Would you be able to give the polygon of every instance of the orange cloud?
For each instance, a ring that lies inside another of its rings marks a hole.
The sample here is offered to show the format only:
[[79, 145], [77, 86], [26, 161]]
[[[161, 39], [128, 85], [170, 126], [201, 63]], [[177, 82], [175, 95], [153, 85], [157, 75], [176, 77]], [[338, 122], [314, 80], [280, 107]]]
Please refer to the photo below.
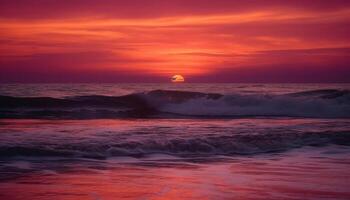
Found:
[[[39, 18], [8, 16], [12, 13], [5, 12], [5, 16], [0, 18], [1, 36], [1, 43], [0, 48], [2, 68], [21, 64], [24, 68], [27, 60], [27, 67], [34, 59], [38, 71], [48, 66], [49, 58], [56, 62], [53, 66], [67, 71], [71, 70], [120, 71], [129, 71], [133, 73], [141, 73], [151, 76], [170, 76], [177, 73], [192, 76], [206, 75], [220, 71], [259, 64], [264, 65], [275, 65], [294, 61], [288, 57], [271, 54], [267, 57], [256, 56], [261, 52], [284, 50], [294, 50], [350, 47], [350, 40], [348, 36], [350, 29], [350, 7], [344, 6], [335, 6], [329, 8], [325, 5], [317, 7], [307, 5], [307, 9], [302, 10], [292, 6], [277, 5], [266, 7], [262, 5], [251, 8], [242, 6], [242, 10], [229, 9], [219, 13], [217, 8], [210, 9], [210, 5], [203, 11], [199, 11], [190, 4], [188, 10], [184, 11], [172, 12], [168, 15], [160, 15], [114, 16], [107, 11], [107, 16], [101, 16], [103, 9], [96, 7], [96, 13], [90, 14], [82, 13], [80, 17], [65, 13], [56, 15], [59, 17]], [[324, 55], [312, 55], [302, 59], [314, 64], [321, 60]], [[83, 56], [87, 53], [92, 56], [90, 52], [94, 52], [102, 59], [89, 59]], [[147, 14], [152, 8], [137, 7]], [[53, 55], [42, 59], [38, 59], [43, 55]], [[74, 64], [67, 58], [74, 56]], [[332, 61], [338, 57], [333, 55]], [[93, 12], [95, 7], [90, 7]]]

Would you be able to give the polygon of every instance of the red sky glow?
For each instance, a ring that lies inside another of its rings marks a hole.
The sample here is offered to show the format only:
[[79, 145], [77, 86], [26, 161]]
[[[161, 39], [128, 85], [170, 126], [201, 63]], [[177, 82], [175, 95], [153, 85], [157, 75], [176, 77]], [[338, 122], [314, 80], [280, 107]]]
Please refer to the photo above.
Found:
[[350, 1], [335, 0], [331, 1], [282, 1], [222, 0], [218, 1], [206, 0], [75, 0], [65, 1], [43, 0], [0, 0], [0, 82], [23, 82], [27, 83], [50, 82], [169, 82], [172, 75], [181, 74], [190, 82], [350, 82]]

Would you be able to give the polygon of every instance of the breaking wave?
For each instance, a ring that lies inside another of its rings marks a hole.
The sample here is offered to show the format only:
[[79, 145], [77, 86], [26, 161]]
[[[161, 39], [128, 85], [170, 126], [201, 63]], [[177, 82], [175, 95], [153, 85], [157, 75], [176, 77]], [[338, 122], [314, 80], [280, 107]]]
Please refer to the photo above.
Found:
[[205, 93], [181, 91], [159, 90], [155, 90], [145, 93], [138, 93], [122, 96], [79, 96], [62, 98], [40, 97], [20, 97], [0, 96], [0, 118], [48, 118], [79, 119], [118, 118], [148, 118], [152, 117], [165, 118], [226, 118], [249, 117], [267, 116], [323, 118], [350, 118], [350, 92], [346, 90], [318, 90], [280, 95], [258, 94], [245, 95], [239, 94], [233, 94], [227, 95], [212, 93]]
[[161, 137], [145, 137], [136, 141], [132, 136], [128, 139], [110, 136], [106, 139], [93, 140], [89, 141], [85, 139], [84, 142], [72, 141], [65, 140], [65, 143], [57, 142], [45, 145], [41, 143], [29, 142], [12, 142], [12, 144], [2, 144], [0, 147], [0, 157], [12, 157], [16, 156], [37, 157], [53, 157], [98, 158], [102, 159], [110, 157], [118, 157], [122, 156], [141, 157], [153, 154], [165, 154], [183, 157], [214, 156], [221, 155], [227, 156], [238, 155], [250, 155], [255, 154], [279, 152], [306, 146], [322, 146], [334, 144], [348, 146], [350, 145], [350, 132], [323, 132], [285, 133], [274, 133], [239, 135], [218, 135], [183, 138], [179, 137], [171, 137], [167, 138]]

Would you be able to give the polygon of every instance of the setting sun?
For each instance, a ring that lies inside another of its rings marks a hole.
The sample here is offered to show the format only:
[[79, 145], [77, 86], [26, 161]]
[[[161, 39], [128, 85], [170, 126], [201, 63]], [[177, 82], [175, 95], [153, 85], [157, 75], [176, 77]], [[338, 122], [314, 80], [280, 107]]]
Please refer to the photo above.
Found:
[[183, 76], [181, 75], [174, 75], [171, 79], [171, 80], [173, 83], [184, 82], [185, 81]]

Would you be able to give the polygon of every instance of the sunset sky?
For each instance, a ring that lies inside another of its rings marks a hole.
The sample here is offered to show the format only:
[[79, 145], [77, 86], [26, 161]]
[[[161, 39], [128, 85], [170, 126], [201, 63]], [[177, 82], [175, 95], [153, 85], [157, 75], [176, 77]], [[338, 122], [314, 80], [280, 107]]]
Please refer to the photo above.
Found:
[[191, 0], [69, 0], [65, 1], [53, 0], [0, 0], [0, 82], [23, 82], [27, 83], [52, 82], [169, 82], [172, 75], [181, 74], [190, 82], [350, 82], [350, 1], [316, 1], [275, 1]]

